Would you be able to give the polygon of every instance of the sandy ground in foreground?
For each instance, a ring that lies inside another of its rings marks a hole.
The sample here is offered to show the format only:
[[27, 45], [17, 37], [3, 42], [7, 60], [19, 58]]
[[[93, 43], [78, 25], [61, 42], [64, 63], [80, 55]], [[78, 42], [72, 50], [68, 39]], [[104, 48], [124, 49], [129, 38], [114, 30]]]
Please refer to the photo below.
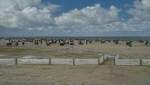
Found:
[[[0, 85], [150, 85], [150, 67], [140, 66], [115, 66], [110, 63], [103, 65], [82, 65], [78, 66], [60, 65], [28, 65], [8, 66], [0, 66]], [[31, 56], [27, 58], [31, 58], [34, 56], [39, 58], [52, 57], [66, 58], [70, 57], [91, 58], [95, 57], [99, 57], [101, 53], [119, 54], [123, 58], [150, 58], [150, 45], [149, 47], [142, 45], [144, 44], [135, 43], [133, 47], [131, 48], [130, 48], [123, 44], [119, 45], [111, 44], [110, 43], [106, 44], [95, 43], [93, 44], [86, 45], [80, 46], [62, 46], [54, 45], [48, 48], [33, 48], [35, 49], [27, 48], [0, 48], [0, 58], [9, 58], [16, 57]]]
[[99, 54], [105, 53], [114, 54], [118, 54], [123, 58], [150, 58], [150, 46], [145, 46], [144, 44], [140, 43], [133, 43], [133, 47], [129, 48], [131, 47], [126, 46], [124, 42], [118, 45], [117, 45], [110, 43], [103, 44], [99, 43], [94, 43], [86, 45], [77, 45], [73, 46], [65, 45], [67, 46], [52, 45], [48, 48], [32, 48], [34, 49], [28, 48], [0, 48], [0, 58], [6, 58], [6, 57], [10, 58], [15, 57], [32, 56], [31, 58], [34, 57], [42, 58], [47, 57], [59, 57], [63, 58], [74, 57], [87, 58], [91, 58], [95, 57], [95, 58], [100, 56]]
[[138, 66], [121, 66], [103, 65], [82, 65], [78, 66], [60, 65], [22, 65], [20, 66], [0, 66], [0, 85], [150, 85], [150, 67]]

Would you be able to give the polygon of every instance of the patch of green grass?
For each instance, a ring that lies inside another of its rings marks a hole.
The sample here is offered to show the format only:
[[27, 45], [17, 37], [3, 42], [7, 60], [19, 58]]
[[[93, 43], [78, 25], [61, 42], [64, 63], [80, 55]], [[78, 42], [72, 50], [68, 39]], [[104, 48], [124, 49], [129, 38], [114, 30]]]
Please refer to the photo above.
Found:
[[83, 82], [81, 85], [85, 85]]
[[144, 66], [150, 68], [150, 65], [146, 66]]

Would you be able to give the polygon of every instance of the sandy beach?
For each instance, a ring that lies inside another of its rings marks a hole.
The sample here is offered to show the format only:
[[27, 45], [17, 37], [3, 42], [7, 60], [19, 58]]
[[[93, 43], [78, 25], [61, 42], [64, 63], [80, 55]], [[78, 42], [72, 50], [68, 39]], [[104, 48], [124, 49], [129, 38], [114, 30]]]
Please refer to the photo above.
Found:
[[[74, 66], [70, 65], [24, 65], [6, 66], [1, 65], [0, 68], [0, 84], [3, 85], [56, 85], [149, 85], [150, 83], [149, 78], [150, 80], [150, 67], [148, 66], [117, 66], [113, 65], [113, 62], [109, 61], [110, 62], [106, 62], [102, 65], [78, 65]], [[130, 47], [126, 46], [124, 42], [123, 42], [118, 45], [117, 45], [113, 43], [106, 43], [102, 44], [98, 42], [86, 45], [79, 45], [69, 46], [71, 45], [60, 46], [57, 44], [52, 45], [46, 48], [16, 48], [1, 47], [0, 50], [0, 58], [46, 58], [50, 57], [63, 58], [96, 58], [102, 56], [102, 54], [109, 54], [114, 55], [119, 54], [121, 59], [122, 58], [150, 58], [150, 51], [149, 53], [150, 47], [146, 46], [142, 43], [136, 43], [138, 42], [133, 43], [133, 47]]]
[[25, 47], [19, 48], [0, 48], [0, 57], [3, 58], [7, 58], [18, 57], [16, 58], [25, 57], [32, 57], [41, 58], [52, 57], [65, 58], [71, 57], [79, 58], [77, 57], [84, 58], [95, 58], [99, 57], [103, 54], [110, 54], [114, 55], [119, 54], [121, 58], [150, 58], [150, 54], [149, 49], [150, 51], [150, 46], [146, 46], [142, 43], [134, 42], [132, 47], [129, 47], [125, 45], [125, 42], [122, 42], [118, 45], [117, 45], [113, 43], [106, 43], [102, 44], [98, 42], [96, 42], [91, 44], [85, 45], [76, 45], [72, 46], [68, 45], [63, 46], [59, 46], [59, 44], [54, 44], [46, 48], [42, 48], [38, 47], [34, 48], [23, 48]]
[[149, 76], [150, 71], [150, 67], [132, 66], [121, 66], [103, 65], [82, 65], [78, 66], [60, 65], [50, 65], [52, 66], [46, 65], [22, 65], [20, 66], [0, 66], [0, 84], [3, 85], [149, 85], [150, 83], [149, 78], [150, 80], [150, 74]]

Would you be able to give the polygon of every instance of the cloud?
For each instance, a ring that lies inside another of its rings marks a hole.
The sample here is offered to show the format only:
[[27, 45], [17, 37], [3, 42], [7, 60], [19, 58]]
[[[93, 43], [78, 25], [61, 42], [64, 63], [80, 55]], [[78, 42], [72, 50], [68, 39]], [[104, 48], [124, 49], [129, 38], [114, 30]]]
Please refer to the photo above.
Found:
[[142, 1], [136, 0], [134, 4], [134, 7], [129, 10], [128, 13], [133, 17], [131, 18], [130, 18], [128, 22], [128, 26], [130, 26], [137, 29], [139, 31], [150, 31], [150, 0], [140, 0]]
[[10, 11], [12, 11], [9, 9], [20, 9], [21, 10], [27, 7], [31, 6], [35, 6], [39, 5], [40, 1], [41, 0], [0, 0], [0, 10], [7, 11], [5, 10]]
[[100, 4], [96, 4], [96, 5], [84, 8], [79, 10], [80, 9], [75, 9], [69, 12], [65, 13], [60, 16], [55, 18], [56, 25], [59, 27], [56, 27], [63, 31], [67, 31], [69, 33], [76, 33], [80, 34], [80, 33], [84, 35], [84, 34], [88, 35], [99, 35], [106, 32], [110, 32], [110, 33], [122, 31], [122, 32], [124, 31], [128, 32], [129, 31], [137, 31], [137, 29], [132, 26], [131, 26], [129, 21], [121, 21], [123, 20], [119, 17], [120, 9], [119, 9], [112, 5], [109, 9], [106, 9], [100, 6]]
[[[55, 18], [56, 26], [57, 24], [58, 28], [67, 30], [70, 32], [81, 32], [83, 33], [88, 32], [86, 33], [93, 32], [91, 33], [96, 32], [112, 31], [112, 30], [109, 25], [114, 26], [111, 24], [117, 24], [115, 23], [120, 22], [120, 20], [118, 16], [119, 11], [120, 10], [115, 7], [116, 6], [111, 6], [110, 9], [106, 9], [102, 8], [99, 4], [96, 4], [96, 5], [88, 7], [86, 7], [80, 10], [79, 9], [75, 9], [69, 12], [65, 13], [60, 16]], [[113, 30], [115, 30], [114, 28]]]
[[49, 26], [50, 25], [52, 25], [54, 21], [53, 22], [53, 18], [51, 14], [55, 11], [58, 6], [57, 5], [53, 5], [51, 4], [47, 6], [45, 6], [41, 4], [41, 0], [0, 0], [0, 26], [8, 28], [23, 29], [41, 29], [41, 27], [45, 28]]
[[[109, 32], [109, 33], [120, 32], [125, 33], [129, 32], [134, 34], [134, 32], [138, 32], [138, 34], [144, 32], [150, 32], [150, 0], [135, 0], [134, 2], [134, 6], [128, 10], [123, 10], [123, 11], [128, 13], [132, 17], [126, 20], [127, 21], [122, 20], [119, 14], [122, 9], [118, 9], [118, 8], [112, 5], [109, 9], [104, 8], [99, 5], [101, 4], [97, 4], [93, 6], [89, 6], [79, 10], [80, 9], [75, 9], [69, 12], [65, 13], [64, 13], [60, 16], [55, 18], [56, 25], [57, 25], [60, 30], [70, 33], [77, 33], [83, 35], [85, 34], [98, 35], [102, 33]], [[136, 36], [136, 33], [135, 34]]]
[[142, 0], [142, 4], [144, 9], [148, 9], [146, 8], [150, 9], [150, 0]]
[[[35, 33], [33, 34], [40, 33], [47, 34], [49, 33], [55, 35], [59, 34], [64, 35], [98, 35], [102, 34], [106, 32], [108, 33], [123, 32], [125, 33], [130, 32], [135, 32], [150, 31], [150, 4], [150, 0], [135, 0], [133, 8], [131, 8], [128, 10], [123, 10], [118, 8], [113, 5], [111, 6], [107, 9], [103, 7], [99, 4], [95, 4], [94, 6], [88, 6], [84, 8], [80, 9], [74, 9], [68, 12], [60, 14], [61, 15], [55, 16], [52, 14], [60, 7], [59, 5], [51, 4], [46, 5], [42, 4], [41, 0], [0, 0], [0, 27], [2, 28], [18, 30], [22, 30], [23, 31], [19, 31], [23, 33], [24, 30], [29, 30], [25, 32], [29, 33], [27, 32], [29, 31]], [[125, 21], [121, 19], [123, 18], [119, 15], [121, 11], [127, 12], [128, 14], [133, 16]]]

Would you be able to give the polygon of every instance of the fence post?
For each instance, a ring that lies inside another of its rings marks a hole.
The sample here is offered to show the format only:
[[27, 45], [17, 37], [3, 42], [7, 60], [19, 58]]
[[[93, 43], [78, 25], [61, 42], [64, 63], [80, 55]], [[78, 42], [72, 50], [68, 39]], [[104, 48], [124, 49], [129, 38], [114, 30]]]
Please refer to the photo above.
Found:
[[116, 62], [119, 58], [119, 54], [117, 54], [114, 59], [114, 65], [116, 65]]
[[49, 58], [49, 65], [53, 64], [51, 62], [51, 58]]
[[140, 66], [142, 66], [142, 59], [140, 59]]
[[115, 66], [116, 62], [116, 55], [113, 60]]
[[73, 58], [73, 64], [75, 67], [75, 58]]
[[98, 57], [98, 65], [100, 65], [100, 57]]
[[105, 54], [103, 54], [104, 60], [105, 61], [109, 60], [108, 59], [108, 56]]
[[18, 60], [19, 59], [15, 58], [15, 65], [18, 65]]

